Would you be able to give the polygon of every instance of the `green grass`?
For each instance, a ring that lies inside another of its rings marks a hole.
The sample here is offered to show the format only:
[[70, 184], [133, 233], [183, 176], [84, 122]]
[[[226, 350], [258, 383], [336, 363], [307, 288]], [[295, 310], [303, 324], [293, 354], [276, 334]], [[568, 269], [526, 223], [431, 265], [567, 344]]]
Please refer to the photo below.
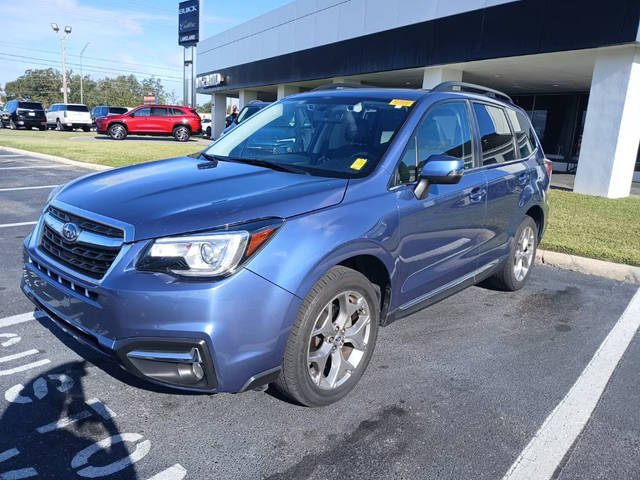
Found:
[[[564, 191], [550, 190], [550, 215], [547, 230], [540, 248], [592, 258], [640, 266], [640, 196], [617, 200], [582, 195]], [[0, 129], [0, 146], [7, 146], [65, 157], [80, 161], [106, 165], [115, 167], [189, 154], [201, 150], [211, 142], [201, 139], [181, 143], [149, 137], [141, 141], [114, 141], [94, 133], [40, 131], [14, 131]]]
[[103, 135], [98, 135], [94, 132], [87, 133], [83, 132], [32, 131], [0, 129], [0, 145], [59, 156], [83, 162], [87, 162], [115, 167], [190, 154], [204, 149], [210, 142], [198, 137], [184, 143], [173, 141], [172, 137], [138, 137], [139, 141], [133, 140], [115, 141]]
[[550, 213], [547, 231], [540, 247], [544, 249], [592, 258], [633, 265], [640, 265], [640, 197], [632, 197], [621, 199], [610, 199], [590, 196], [557, 190], [550, 190]]

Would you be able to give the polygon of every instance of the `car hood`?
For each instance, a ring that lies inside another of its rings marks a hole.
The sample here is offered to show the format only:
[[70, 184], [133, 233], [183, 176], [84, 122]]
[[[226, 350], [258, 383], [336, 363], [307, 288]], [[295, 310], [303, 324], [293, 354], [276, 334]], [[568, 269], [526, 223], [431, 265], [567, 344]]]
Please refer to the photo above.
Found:
[[289, 217], [332, 206], [342, 201], [348, 181], [344, 179], [328, 178], [289, 173], [246, 164], [229, 162], [215, 162], [187, 157], [183, 157], [122, 168], [82, 177], [70, 183], [57, 194], [55, 200], [62, 208], [65, 204], [133, 225], [133, 240], [138, 240], [186, 233], [268, 217]]

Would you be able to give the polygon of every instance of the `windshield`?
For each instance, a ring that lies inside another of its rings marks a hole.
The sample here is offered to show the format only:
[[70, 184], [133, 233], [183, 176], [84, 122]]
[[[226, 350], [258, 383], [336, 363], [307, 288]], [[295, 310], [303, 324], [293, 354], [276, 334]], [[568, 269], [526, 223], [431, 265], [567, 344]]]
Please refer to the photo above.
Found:
[[395, 134], [402, 125], [413, 102], [404, 102], [401, 106], [393, 101], [340, 96], [312, 96], [314, 97], [285, 99], [261, 110], [243, 122], [213, 144], [205, 153], [210, 156], [238, 161], [246, 160], [291, 167], [313, 175], [348, 178], [365, 176], [373, 170], [386, 150]]

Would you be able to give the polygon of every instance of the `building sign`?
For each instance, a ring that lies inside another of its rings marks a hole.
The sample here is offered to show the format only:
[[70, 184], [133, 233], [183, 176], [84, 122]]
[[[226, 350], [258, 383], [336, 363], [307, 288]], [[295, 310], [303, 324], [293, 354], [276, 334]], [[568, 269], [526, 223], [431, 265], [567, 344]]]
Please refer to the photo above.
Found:
[[199, 40], [199, 11], [200, 9], [199, 0], [188, 0], [179, 3], [179, 16], [178, 23], [179, 45], [186, 47], [195, 45]]
[[224, 83], [224, 78], [221, 74], [217, 73], [210, 73], [212, 74], [201, 75], [197, 77], [196, 82], [196, 89], [205, 89], [219, 86]]
[[144, 105], [153, 104], [157, 104], [158, 102], [158, 96], [154, 94], [143, 95], [143, 103]]

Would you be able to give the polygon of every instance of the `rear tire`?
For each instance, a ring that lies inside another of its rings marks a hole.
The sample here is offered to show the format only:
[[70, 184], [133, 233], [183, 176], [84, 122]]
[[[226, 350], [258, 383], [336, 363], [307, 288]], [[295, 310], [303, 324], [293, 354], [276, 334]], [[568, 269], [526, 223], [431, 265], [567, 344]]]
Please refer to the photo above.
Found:
[[10, 119], [9, 124], [9, 128], [12, 130], [17, 130], [17, 126], [13, 120], [14, 119]]
[[336, 266], [324, 275], [307, 294], [289, 334], [281, 371], [275, 387], [285, 395], [305, 406], [316, 407], [328, 405], [341, 399], [353, 389], [364, 373], [373, 353], [377, 336], [379, 321], [379, 301], [373, 286], [363, 274], [342, 266]]
[[536, 222], [530, 216], [525, 216], [518, 228], [512, 242], [511, 249], [507, 259], [496, 273], [491, 277], [487, 281], [489, 285], [500, 290], [507, 291], [515, 291], [521, 289], [525, 284], [534, 266], [538, 240], [538, 230]]
[[115, 140], [124, 140], [127, 135], [127, 129], [121, 124], [117, 123], [109, 126], [108, 133], [111, 138]]
[[190, 132], [189, 128], [183, 125], [178, 125], [180, 126], [176, 126], [173, 130], [173, 135], [176, 141], [183, 142], [185, 142], [189, 140], [190, 136]]
[[54, 128], [58, 131], [63, 131], [64, 129], [64, 128], [61, 123], [59, 119], [57, 119], [56, 122], [56, 128]]
[[38, 127], [40, 131], [44, 131], [48, 128], [45, 126], [40, 126]]
[[88, 127], [82, 127], [82, 129], [84, 132], [88, 132], [90, 131], [90, 127], [86, 126]]

